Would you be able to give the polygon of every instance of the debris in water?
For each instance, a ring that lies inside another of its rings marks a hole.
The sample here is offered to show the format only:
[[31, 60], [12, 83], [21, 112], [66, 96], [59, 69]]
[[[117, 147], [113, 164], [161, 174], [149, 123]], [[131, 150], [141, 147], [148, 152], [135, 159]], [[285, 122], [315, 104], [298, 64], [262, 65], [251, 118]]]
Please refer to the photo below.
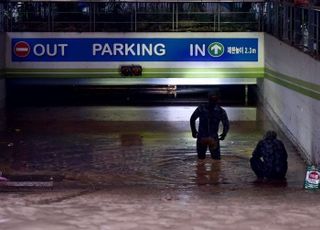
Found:
[[36, 181], [0, 181], [0, 186], [17, 187], [53, 187], [53, 181], [42, 182]]

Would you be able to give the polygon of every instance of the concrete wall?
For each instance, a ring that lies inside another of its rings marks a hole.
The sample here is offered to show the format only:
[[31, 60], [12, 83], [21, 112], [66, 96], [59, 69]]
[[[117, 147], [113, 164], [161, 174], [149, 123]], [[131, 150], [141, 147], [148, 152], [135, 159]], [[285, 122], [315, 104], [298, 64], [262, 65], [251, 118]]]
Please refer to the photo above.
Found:
[[308, 55], [292, 47], [287, 45], [266, 33], [265, 38], [265, 65], [266, 71], [264, 80], [258, 84], [263, 100], [263, 105], [265, 109], [283, 129], [296, 145], [300, 149], [307, 161], [318, 164], [320, 164], [320, 105], [319, 101], [320, 97], [320, 62], [314, 59]]
[[4, 71], [5, 61], [5, 45], [4, 47], [5, 41], [5, 37], [4, 33], [0, 32], [0, 109], [4, 107], [5, 91], [5, 81], [3, 71]]

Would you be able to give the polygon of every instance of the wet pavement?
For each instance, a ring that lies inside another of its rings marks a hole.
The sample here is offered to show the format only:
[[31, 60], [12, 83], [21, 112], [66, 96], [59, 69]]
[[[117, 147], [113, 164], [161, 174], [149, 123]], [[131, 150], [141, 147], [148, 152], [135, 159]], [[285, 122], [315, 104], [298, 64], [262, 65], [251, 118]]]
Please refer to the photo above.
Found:
[[289, 166], [286, 183], [267, 182], [263, 183], [255, 183], [255, 177], [249, 166], [249, 158], [257, 142], [262, 136], [266, 129], [278, 129], [266, 120], [255, 119], [256, 113], [253, 109], [228, 108], [228, 114], [232, 119], [229, 135], [221, 144], [222, 161], [211, 160], [208, 152], [206, 161], [197, 161], [195, 149], [195, 140], [191, 136], [188, 118], [194, 107], [82, 107], [78, 107], [22, 107], [8, 109], [4, 116], [0, 133], [0, 169], [10, 180], [25, 181], [52, 182], [52, 186], [0, 187], [0, 229], [202, 229], [319, 229], [320, 221], [318, 217], [319, 205], [319, 191], [304, 191], [303, 184], [305, 172], [305, 165], [295, 148], [279, 130], [279, 136], [284, 142], [289, 155], [288, 162]]

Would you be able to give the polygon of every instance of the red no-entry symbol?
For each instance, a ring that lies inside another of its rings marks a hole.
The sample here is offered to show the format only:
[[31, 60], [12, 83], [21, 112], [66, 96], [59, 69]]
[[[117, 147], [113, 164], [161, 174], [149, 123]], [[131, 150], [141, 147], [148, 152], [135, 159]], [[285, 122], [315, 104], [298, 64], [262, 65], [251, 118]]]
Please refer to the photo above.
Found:
[[319, 180], [319, 176], [318, 172], [317, 172], [314, 171], [310, 173], [309, 176], [310, 179]]
[[16, 43], [14, 47], [14, 53], [16, 56], [21, 58], [26, 57], [29, 55], [30, 51], [30, 46], [27, 42], [21, 41], [20, 41]]

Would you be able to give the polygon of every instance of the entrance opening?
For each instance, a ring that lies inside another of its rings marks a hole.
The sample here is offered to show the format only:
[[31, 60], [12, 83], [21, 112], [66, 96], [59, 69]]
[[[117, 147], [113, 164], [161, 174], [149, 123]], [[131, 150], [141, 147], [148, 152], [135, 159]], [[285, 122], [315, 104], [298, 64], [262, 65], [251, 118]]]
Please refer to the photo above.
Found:
[[138, 105], [142, 106], [155, 105], [195, 105], [207, 101], [208, 92], [214, 89], [219, 89], [221, 95], [220, 100], [220, 105], [231, 106], [256, 106], [256, 85], [208, 85], [204, 86], [184, 85], [159, 85], [111, 86], [85, 86], [63, 85], [56, 86], [48, 85], [23, 85], [13, 84], [8, 81], [7, 86], [7, 106], [24, 105], [44, 106], [55, 105], [129, 105], [133, 106]]

